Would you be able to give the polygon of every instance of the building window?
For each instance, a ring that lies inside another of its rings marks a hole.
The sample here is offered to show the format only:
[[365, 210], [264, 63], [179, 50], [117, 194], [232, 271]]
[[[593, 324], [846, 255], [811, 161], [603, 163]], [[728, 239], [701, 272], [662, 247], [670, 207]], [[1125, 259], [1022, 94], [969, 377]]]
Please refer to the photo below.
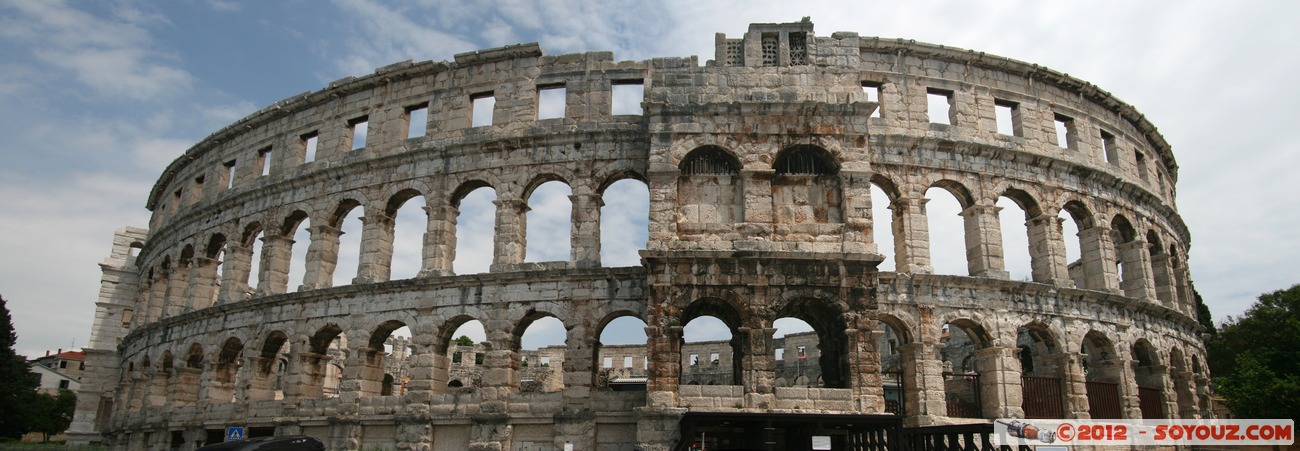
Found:
[[643, 80], [617, 80], [612, 82], [612, 90], [611, 115], [643, 115], [642, 102], [644, 98], [644, 84]]
[[65, 360], [66, 361], [59, 361], [59, 368], [62, 369], [66, 369], [67, 367], [67, 363], [69, 363]]
[[224, 163], [223, 175], [226, 179], [222, 181], [226, 189], [232, 189], [234, 185], [235, 177], [236, 160], [231, 160]]
[[630, 356], [625, 356], [623, 360], [623, 367], [626, 368], [631, 368], [633, 364], [633, 358]]
[[357, 150], [366, 147], [368, 134], [368, 116], [364, 116], [353, 119], [348, 122], [348, 134], [351, 141], [351, 150]]
[[406, 139], [421, 137], [427, 133], [428, 117], [428, 107], [424, 104], [412, 106], [406, 108], [405, 113], [407, 124], [407, 132]]
[[1104, 156], [1107, 162], [1113, 165], [1118, 165], [1119, 161], [1118, 146], [1114, 135], [1101, 129], [1100, 134], [1102, 141]]
[[318, 139], [318, 133], [314, 131], [309, 133], [305, 134], [300, 137], [300, 150], [301, 162], [306, 163], [313, 162], [316, 158]]
[[262, 176], [270, 175], [272, 158], [272, 147], [267, 147], [260, 150], [256, 153], [257, 159], [257, 164], [260, 168]]
[[603, 368], [612, 368], [612, 357], [604, 357], [603, 360]]
[[997, 131], [999, 134], [1019, 137], [1023, 136], [1019, 105], [1015, 102], [1008, 101], [999, 99], [995, 99], [995, 115]]
[[807, 50], [807, 34], [802, 32], [796, 32], [794, 33], [789, 33], [788, 36], [790, 51], [791, 65], [808, 65]]
[[870, 117], [877, 118], [881, 117], [883, 106], [881, 103], [881, 95], [883, 84], [878, 82], [864, 81], [862, 84], [862, 89], [867, 98], [867, 101], [877, 103], [877, 107], [872, 113]]
[[537, 93], [537, 120], [562, 118], [566, 116], [567, 89], [563, 84], [557, 85], [539, 86]]
[[1073, 118], [1058, 113], [1054, 115], [1054, 122], [1058, 144], [1061, 148], [1077, 150], [1077, 135], [1075, 127], [1075, 122]]
[[68, 380], [60, 380], [59, 383], [59, 388], [62, 389], [70, 389], [70, 381]]
[[930, 123], [950, 125], [954, 125], [955, 121], [953, 118], [954, 108], [952, 108], [953, 104], [954, 95], [953, 91], [931, 88], [927, 88], [927, 111]]
[[491, 126], [493, 122], [493, 116], [495, 105], [495, 98], [492, 92], [471, 95], [471, 127]]

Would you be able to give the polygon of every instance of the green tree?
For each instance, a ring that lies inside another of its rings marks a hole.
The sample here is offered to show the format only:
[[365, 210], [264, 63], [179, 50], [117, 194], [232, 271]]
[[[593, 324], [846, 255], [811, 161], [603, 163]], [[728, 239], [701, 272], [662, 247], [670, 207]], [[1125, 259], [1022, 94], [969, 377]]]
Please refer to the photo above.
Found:
[[1208, 360], [1217, 392], [1225, 398], [1234, 415], [1240, 418], [1257, 418], [1290, 419], [1300, 418], [1300, 351], [1300, 296], [1300, 284], [1287, 289], [1261, 295], [1256, 303], [1239, 318], [1229, 317], [1219, 331], [1207, 344]]
[[1197, 309], [1197, 318], [1199, 323], [1205, 328], [1205, 332], [1212, 336], [1216, 334], [1217, 331], [1214, 325], [1210, 310], [1199, 293], [1193, 287], [1193, 294]]
[[472, 346], [474, 343], [472, 339], [465, 335], [463, 335], [455, 339], [455, 344], [462, 346]]
[[76, 401], [76, 395], [70, 390], [60, 390], [57, 395], [41, 393], [36, 395], [31, 418], [31, 431], [43, 433], [43, 442], [48, 442], [51, 435], [55, 435], [66, 431], [72, 422]]
[[31, 372], [26, 358], [16, 354], [14, 347], [16, 340], [16, 334], [13, 328], [11, 316], [4, 298], [0, 295], [0, 439], [17, 439], [30, 430], [31, 409], [39, 382], [38, 376]]

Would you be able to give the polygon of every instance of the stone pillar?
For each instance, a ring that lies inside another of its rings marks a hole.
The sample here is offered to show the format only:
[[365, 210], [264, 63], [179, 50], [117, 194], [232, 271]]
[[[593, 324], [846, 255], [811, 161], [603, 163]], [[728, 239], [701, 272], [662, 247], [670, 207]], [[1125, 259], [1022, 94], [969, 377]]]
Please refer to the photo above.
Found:
[[1172, 374], [1173, 390], [1176, 394], [1177, 406], [1176, 414], [1175, 418], [1188, 419], [1196, 419], [1201, 418], [1200, 413], [1196, 407], [1196, 393], [1193, 386], [1194, 374], [1189, 371], [1178, 371]]
[[652, 171], [647, 174], [648, 186], [650, 201], [647, 250], [665, 250], [675, 239], [677, 235], [676, 217], [677, 213], [678, 183], [680, 172], [675, 168], [665, 171]]
[[760, 327], [754, 328], [741, 326], [737, 328], [736, 336], [739, 346], [738, 355], [734, 355], [733, 359], [739, 359], [740, 379], [746, 394], [754, 394], [769, 395], [773, 393], [775, 374], [775, 359], [772, 338], [777, 329]]
[[1054, 367], [1055, 371], [1062, 380], [1062, 407], [1064, 418], [1083, 419], [1091, 418], [1088, 412], [1088, 401], [1086, 389], [1086, 379], [1081, 363], [1085, 357], [1081, 354], [1076, 352], [1062, 352], [1055, 354], [1043, 356], [1041, 361], [1050, 366]]
[[178, 315], [188, 310], [189, 296], [193, 293], [190, 291], [191, 285], [191, 270], [192, 258], [190, 262], [178, 262], [171, 272], [168, 276], [166, 302], [164, 308], [164, 317], [170, 317]]
[[[362, 397], [371, 396], [378, 396], [382, 394], [385, 371], [384, 364], [385, 354], [383, 349], [375, 350], [366, 345], [352, 351], [354, 356], [345, 369], [344, 384], [352, 374], [357, 386], [356, 392]], [[400, 385], [400, 381], [394, 380], [394, 386]], [[355, 366], [355, 372], [352, 371]]]
[[160, 319], [163, 313], [169, 287], [167, 272], [167, 268], [162, 267], [157, 271], [149, 285], [150, 291], [147, 301], [147, 319], [144, 324], [152, 323]]
[[147, 382], [147, 388], [145, 391], [145, 407], [156, 408], [166, 405], [168, 388], [168, 381], [171, 375], [169, 371], [161, 370], [149, 371]]
[[290, 237], [276, 235], [264, 234], [261, 261], [256, 291], [258, 295], [277, 294], [286, 292], [288, 284], [288, 274], [292, 256], [292, 247], [295, 241]]
[[218, 297], [218, 304], [225, 304], [245, 299], [249, 290], [248, 281], [251, 269], [251, 263], [253, 251], [251, 247], [246, 247], [227, 242], [227, 250], [225, 257]]
[[526, 214], [529, 208], [525, 201], [504, 196], [492, 201], [496, 207], [496, 220], [494, 240], [494, 257], [490, 272], [506, 271], [523, 262], [525, 257], [526, 247]]
[[[772, 180], [775, 176], [775, 171], [770, 169], [760, 170], [752, 170], [742, 169], [740, 173], [742, 182], [744, 186], [744, 223], [765, 223], [769, 224], [775, 222], [775, 217], [772, 202]], [[668, 203], [673, 203], [670, 199]]]
[[1114, 257], [1113, 245], [1110, 239], [1110, 228], [1099, 225], [1079, 231], [1081, 256], [1083, 269], [1086, 279], [1083, 288], [1094, 290], [1119, 292], [1119, 284]]
[[1052, 284], [1059, 287], [1073, 287], [1075, 283], [1069, 278], [1066, 256], [1066, 250], [1062, 230], [1062, 219], [1056, 215], [1045, 212], [1026, 222], [1029, 237], [1032, 273], [1032, 277], [1035, 282]]
[[205, 257], [195, 257], [192, 263], [193, 267], [190, 271], [189, 289], [186, 295], [187, 303], [185, 311], [191, 311], [211, 307], [216, 299], [217, 293], [217, 272], [219, 261]]
[[307, 349], [302, 349], [302, 345], [293, 344], [290, 353], [291, 357], [287, 368], [288, 376], [284, 391], [284, 397], [287, 402], [301, 398], [319, 398], [323, 396], [323, 389], [325, 373], [325, 369], [332, 357], [328, 355], [317, 354]]
[[343, 232], [339, 229], [328, 225], [318, 225], [309, 228], [311, 239], [306, 255], [304, 280], [297, 291], [304, 291], [331, 287], [333, 282], [333, 275], [336, 268], [338, 258], [340, 238]]
[[967, 208], [960, 213], [964, 220], [964, 228], [967, 251], [968, 268], [970, 276], [1009, 279], [1009, 274], [1005, 269], [1003, 249], [998, 212], [1002, 209], [994, 205], [977, 204]]
[[1168, 253], [1161, 252], [1150, 256], [1150, 261], [1152, 268], [1152, 283], [1156, 299], [1163, 305], [1168, 308], [1177, 310], [1182, 307], [1175, 302], [1176, 298], [1176, 292], [1173, 282], [1172, 270], [1170, 265], [1171, 259]]
[[902, 273], [929, 274], [933, 272], [930, 255], [928, 221], [925, 206], [929, 199], [923, 197], [917, 198], [900, 198], [894, 200], [889, 207], [893, 216], [891, 226], [894, 240], [896, 271]]
[[[878, 345], [882, 332], [877, 329], [878, 321], [872, 314], [869, 318], [862, 318], [850, 324], [846, 330], [848, 369], [848, 386], [851, 390], [854, 401], [853, 410], [864, 413], [883, 413], [885, 405], [884, 398], [883, 379], [881, 375], [880, 358]], [[826, 362], [824, 353], [821, 361]], [[824, 349], [826, 344], [819, 345]]]
[[[603, 198], [596, 194], [583, 193], [569, 195], [572, 207], [571, 248], [570, 260], [578, 267], [601, 267], [601, 242], [600, 217], [601, 209], [604, 205]], [[582, 192], [587, 189], [579, 187]]]
[[428, 221], [426, 232], [423, 236], [422, 269], [420, 273], [420, 277], [439, 276], [445, 276], [454, 274], [453, 264], [455, 259], [457, 240], [456, 236], [457, 218], [460, 210], [456, 207], [448, 204], [435, 207], [424, 207]]
[[1176, 308], [1186, 314], [1195, 318], [1198, 315], [1193, 292], [1188, 282], [1190, 276], [1186, 267], [1182, 266], [1173, 269], [1173, 273], [1175, 290], [1175, 300]]
[[983, 414], [985, 418], [1023, 418], [1020, 363], [1016, 356], [1016, 348], [997, 346], [991, 346], [976, 350], [973, 354], [975, 367], [979, 375], [980, 394]]
[[875, 240], [873, 225], [872, 203], [870, 177], [869, 173], [857, 171], [840, 171], [839, 178], [842, 196], [842, 215], [845, 225], [843, 236], [845, 253], [861, 253], [879, 254], [879, 247]]
[[595, 383], [594, 379], [596, 368], [593, 360], [596, 356], [598, 338], [583, 325], [577, 325], [566, 332], [566, 348], [564, 352], [563, 377], [565, 411], [577, 411], [590, 410], [592, 406], [590, 396]]
[[391, 262], [393, 250], [394, 230], [394, 219], [379, 210], [362, 217], [363, 227], [357, 275], [352, 282], [356, 284], [376, 283], [388, 281], [391, 275]]
[[945, 386], [943, 376], [943, 366], [939, 356], [939, 345], [935, 343], [910, 342], [898, 347], [902, 362], [904, 393], [903, 399], [907, 426], [922, 426], [936, 424], [937, 417], [946, 417]]
[[1122, 293], [1126, 296], [1138, 299], [1147, 300], [1154, 299], [1154, 286], [1151, 275], [1151, 267], [1147, 251], [1147, 243], [1139, 238], [1135, 240], [1117, 245], [1118, 255], [1123, 267], [1121, 286]]
[[247, 399], [251, 401], [270, 400], [275, 399], [275, 372], [278, 366], [276, 357], [265, 357], [258, 355], [245, 358], [245, 367], [249, 369], [247, 374], [248, 378]]
[[194, 404], [198, 399], [199, 386], [202, 373], [201, 369], [184, 366], [179, 366], [173, 370], [172, 380], [169, 385], [169, 398], [167, 404], [175, 406], [184, 406]]
[[650, 393], [648, 402], [655, 400], [655, 392], [660, 393], [664, 398], [658, 401], [667, 401], [666, 405], [657, 405], [653, 407], [671, 407], [675, 405], [675, 397], [681, 377], [681, 348], [683, 336], [681, 326], [649, 326], [645, 328], [648, 339], [647, 344], [647, 351], [650, 362], [648, 373], [647, 389]]

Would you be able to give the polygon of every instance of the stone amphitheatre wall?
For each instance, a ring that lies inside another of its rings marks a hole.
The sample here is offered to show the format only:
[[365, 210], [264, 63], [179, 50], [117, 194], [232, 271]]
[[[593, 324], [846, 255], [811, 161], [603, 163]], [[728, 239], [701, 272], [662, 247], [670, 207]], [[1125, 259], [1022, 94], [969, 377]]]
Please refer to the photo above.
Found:
[[[716, 37], [716, 56], [702, 67], [695, 57], [618, 61], [608, 52], [546, 56], [536, 43], [459, 54], [450, 62], [402, 62], [275, 103], [203, 139], [167, 167], [144, 205], [154, 213], [147, 229], [120, 229], [108, 258], [88, 358], [94, 381], [83, 385], [72, 440], [106, 442], [119, 449], [191, 448], [227, 425], [320, 436], [333, 449], [555, 449], [670, 449], [678, 439], [677, 422], [688, 411], [884, 413], [886, 404], [879, 345], [887, 335], [901, 371], [904, 415], [911, 426], [1027, 415], [1022, 376], [1055, 378], [1062, 417], [1087, 418], [1094, 382], [1117, 386], [1119, 414], [1196, 417], [1207, 411], [1207, 378], [1186, 261], [1191, 236], [1175, 209], [1177, 165], [1168, 144], [1137, 110], [1087, 82], [1035, 65], [963, 49], [844, 33], [817, 37], [808, 23], [756, 24], [741, 38]], [[624, 178], [645, 182], [649, 192], [649, 238], [639, 267], [601, 266], [600, 209], [605, 188]], [[572, 188], [571, 253], [566, 262], [525, 262], [527, 202], [535, 187], [558, 180]], [[649, 364], [645, 392], [607, 391], [598, 382], [601, 331], [622, 315], [644, 320]], [[716, 316], [731, 328], [730, 384], [689, 387], [683, 380], [682, 325], [699, 316]], [[491, 272], [455, 275], [457, 217], [463, 196], [484, 186], [496, 192]], [[962, 206], [968, 274], [933, 275], [925, 192], [933, 186], [950, 192]], [[800, 318], [815, 328], [822, 387], [783, 387], [773, 353], [774, 320]], [[521, 391], [520, 335], [533, 321], [558, 317], [567, 331], [558, 386]], [[968, 336], [980, 395], [973, 415], [952, 410], [939, 349], [951, 328]], [[428, 220], [417, 277], [391, 280], [396, 209], [420, 197]], [[1008, 280], [996, 201], [1005, 196], [1025, 210], [1033, 280]], [[450, 388], [452, 332], [474, 319], [488, 332], [479, 384]], [[409, 379], [401, 395], [381, 395], [385, 339], [400, 326], [410, 328]], [[364, 212], [357, 275], [350, 285], [333, 286], [343, 219], [357, 208]], [[308, 220], [311, 226], [303, 281], [289, 280], [293, 235]], [[564, 87], [564, 117], [538, 120], [539, 92]], [[611, 100], [619, 87], [641, 87], [641, 110], [613, 115]], [[336, 396], [327, 396], [323, 385], [330, 361], [344, 361]], [[886, 192], [892, 217], [872, 217], [872, 185]], [[894, 242], [876, 242], [873, 222], [890, 221]], [[878, 271], [883, 248], [892, 249], [896, 271]], [[1010, 111], [1012, 133], [999, 133], [997, 109]], [[935, 117], [929, 106], [934, 95], [948, 104], [947, 117]], [[1078, 240], [1082, 258], [1066, 262], [1066, 240]], [[1080, 229], [1077, 237], [1062, 234], [1062, 210]], [[490, 125], [475, 125], [475, 107], [492, 109]], [[257, 274], [250, 276], [256, 237], [262, 236]]]

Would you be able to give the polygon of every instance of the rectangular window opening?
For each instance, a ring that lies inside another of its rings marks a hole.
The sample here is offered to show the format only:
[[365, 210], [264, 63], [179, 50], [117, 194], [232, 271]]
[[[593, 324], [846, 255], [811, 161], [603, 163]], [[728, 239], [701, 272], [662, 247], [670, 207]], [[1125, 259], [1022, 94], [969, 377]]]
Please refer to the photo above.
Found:
[[952, 104], [954, 95], [952, 91], [929, 88], [927, 91], [927, 111], [930, 123], [950, 125], [954, 125]]
[[720, 363], [720, 357], [719, 353], [710, 353], [710, 360], [711, 364], [716, 365]]
[[484, 361], [485, 355], [484, 353], [475, 353], [475, 365], [482, 365]]
[[199, 176], [194, 179], [194, 182], [189, 201], [191, 203], [196, 203], [201, 200], [205, 178], [204, 176]]
[[775, 360], [780, 361], [782, 361], [784, 356], [784, 348], [777, 348], [775, 351]]
[[550, 357], [548, 356], [541, 356], [540, 359], [540, 363], [542, 367], [549, 367], [550, 361]]
[[1147, 174], [1147, 168], [1146, 161], [1144, 153], [1140, 152], [1135, 152], [1135, 158], [1137, 170], [1139, 176], [1142, 180], [1146, 181], [1148, 177]]
[[1077, 149], [1074, 120], [1070, 117], [1060, 114], [1054, 114], [1054, 122], [1058, 146], [1065, 149]]
[[224, 169], [223, 173], [225, 177], [224, 183], [223, 183], [226, 189], [232, 189], [234, 185], [235, 181], [235, 174], [236, 160], [231, 160], [224, 163]]
[[699, 358], [698, 354], [690, 354], [690, 365], [693, 366], [697, 366]]
[[539, 86], [537, 94], [537, 120], [563, 118], [566, 114], [567, 88], [563, 84], [559, 85]]
[[625, 356], [623, 360], [623, 368], [632, 368], [633, 362], [633, 358], [630, 356]]
[[312, 132], [301, 136], [301, 141], [303, 156], [303, 163], [309, 163], [315, 161], [317, 152], [318, 138], [318, 132]]
[[423, 104], [406, 108], [407, 130], [406, 139], [422, 137], [427, 133], [428, 117], [428, 106]]
[[872, 113], [870, 117], [875, 118], [880, 118], [883, 105], [880, 100], [883, 84], [876, 82], [865, 81], [861, 83], [863, 92], [866, 96], [868, 101], [877, 103], [877, 107]]
[[452, 356], [452, 363], [455, 365], [460, 365], [462, 362], [462, 357], [461, 353], [454, 353]]
[[493, 114], [495, 106], [495, 98], [492, 92], [471, 95], [471, 117], [472, 119], [471, 126], [476, 127], [489, 126], [493, 124]]
[[271, 171], [272, 153], [272, 147], [267, 147], [257, 152], [257, 161], [261, 171], [259, 175], [264, 176], [269, 175]]
[[1113, 165], [1117, 165], [1119, 161], [1118, 149], [1115, 136], [1103, 130], [1100, 132], [1103, 148], [1104, 156], [1107, 162]]
[[348, 122], [351, 139], [351, 150], [357, 150], [366, 147], [368, 134], [368, 116], [364, 116], [352, 120]]
[[613, 366], [613, 362], [612, 357], [604, 357], [603, 360], [603, 368], [612, 368]]
[[643, 80], [617, 80], [612, 83], [612, 87], [611, 115], [643, 115], [642, 102], [644, 99], [644, 84]]
[[1021, 137], [1019, 136], [1023, 136], [1020, 119], [1020, 110], [1017, 103], [1003, 100], [995, 100], [995, 115], [998, 134]]

